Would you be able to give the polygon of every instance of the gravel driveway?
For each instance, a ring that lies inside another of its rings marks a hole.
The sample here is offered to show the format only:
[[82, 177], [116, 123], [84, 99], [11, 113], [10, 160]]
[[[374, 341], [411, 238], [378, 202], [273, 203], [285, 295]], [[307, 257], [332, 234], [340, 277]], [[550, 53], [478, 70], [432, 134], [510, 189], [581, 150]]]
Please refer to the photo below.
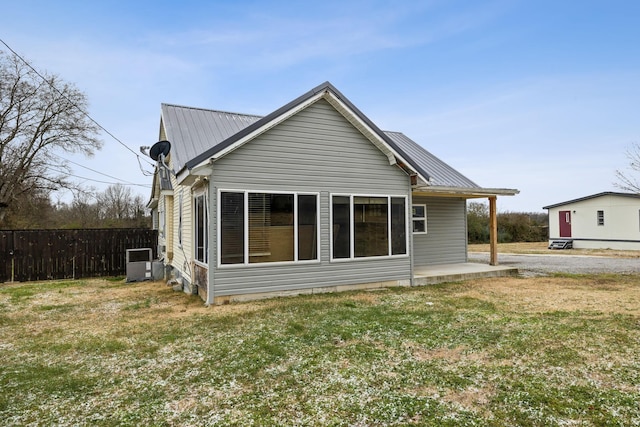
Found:
[[[545, 274], [558, 272], [578, 274], [599, 273], [640, 273], [640, 259], [636, 258], [625, 258], [594, 256], [553, 254], [554, 255], [504, 254], [498, 254], [498, 261], [500, 265], [511, 266], [518, 268], [520, 273], [525, 276], [545, 275]], [[468, 258], [470, 262], [476, 262], [489, 263], [489, 254], [478, 252], [468, 252]]]

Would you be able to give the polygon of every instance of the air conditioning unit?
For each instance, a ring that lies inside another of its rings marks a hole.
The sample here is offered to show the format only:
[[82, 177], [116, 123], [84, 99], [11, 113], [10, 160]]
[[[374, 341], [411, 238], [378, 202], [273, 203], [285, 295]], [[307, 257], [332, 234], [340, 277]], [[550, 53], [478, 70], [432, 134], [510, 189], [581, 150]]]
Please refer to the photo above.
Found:
[[152, 261], [152, 248], [142, 248], [138, 249], [126, 249], [126, 282], [134, 282], [148, 280], [153, 280]]

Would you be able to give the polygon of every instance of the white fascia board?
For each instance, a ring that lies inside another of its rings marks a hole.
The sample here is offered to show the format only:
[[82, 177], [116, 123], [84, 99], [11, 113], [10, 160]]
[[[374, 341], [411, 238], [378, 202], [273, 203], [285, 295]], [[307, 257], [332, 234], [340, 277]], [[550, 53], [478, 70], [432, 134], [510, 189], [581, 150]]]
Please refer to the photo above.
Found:
[[345, 104], [330, 91], [325, 91], [322, 96], [333, 106], [366, 137], [381, 151], [389, 158], [390, 164], [395, 164], [397, 159], [398, 159], [415, 173], [424, 183], [429, 181], [424, 177], [410, 165], [410, 163], [384, 141], [379, 135]]
[[153, 209], [157, 207], [159, 202], [159, 199], [157, 198], [153, 198], [147, 203], [146, 207], [149, 209]]
[[208, 163], [204, 163], [197, 166], [190, 170], [187, 169], [181, 172], [177, 177], [177, 181], [179, 185], [186, 186], [191, 186], [197, 181], [204, 177], [210, 176], [213, 172], [213, 168]]
[[420, 192], [443, 195], [459, 196], [469, 198], [477, 198], [493, 196], [512, 196], [519, 194], [519, 190], [515, 189], [495, 188], [470, 188], [458, 187], [436, 186], [420, 186], [413, 189], [414, 192]]

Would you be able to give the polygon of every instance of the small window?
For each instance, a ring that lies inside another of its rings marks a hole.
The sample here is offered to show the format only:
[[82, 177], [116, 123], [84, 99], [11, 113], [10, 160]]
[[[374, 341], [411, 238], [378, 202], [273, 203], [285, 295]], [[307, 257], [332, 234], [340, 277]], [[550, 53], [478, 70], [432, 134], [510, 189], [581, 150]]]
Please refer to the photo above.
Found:
[[598, 210], [597, 213], [597, 225], [600, 226], [604, 226], [604, 211], [602, 210]]
[[413, 233], [418, 234], [427, 234], [427, 213], [425, 204], [412, 205], [412, 227]]
[[165, 236], [165, 213], [164, 209], [158, 211], [159, 223], [159, 235], [164, 238]]
[[207, 200], [205, 192], [194, 197], [195, 242], [194, 240], [196, 260], [207, 265], [208, 261], [208, 217]]
[[182, 227], [183, 213], [183, 209], [182, 202], [183, 204], [182, 190], [179, 194], [179, 202], [178, 200], [179, 205], [178, 210], [179, 210], [178, 219], [178, 243], [179, 247], [182, 247]]

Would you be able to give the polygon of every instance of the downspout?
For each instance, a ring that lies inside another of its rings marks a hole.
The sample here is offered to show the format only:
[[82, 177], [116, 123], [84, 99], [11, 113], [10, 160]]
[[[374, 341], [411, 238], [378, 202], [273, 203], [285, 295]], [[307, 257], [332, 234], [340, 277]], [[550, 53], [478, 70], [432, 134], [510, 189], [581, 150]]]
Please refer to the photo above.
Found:
[[207, 298], [206, 305], [208, 306], [214, 304], [215, 290], [214, 271], [217, 266], [217, 246], [218, 248], [216, 231], [218, 218], [217, 211], [217, 190], [210, 179], [210, 185], [208, 185], [208, 196], [207, 200], [208, 220], [208, 258], [208, 267], [207, 271], [208, 275], [207, 282]]
[[410, 176], [410, 179], [408, 180], [409, 198], [408, 197], [409, 202], [407, 212], [405, 212], [406, 220], [405, 218], [408, 237], [410, 256], [409, 255], [410, 262], [410, 286], [414, 287], [414, 251], [412, 225], [411, 215], [413, 204], [413, 194], [412, 190], [413, 188], [412, 184], [413, 176]]

